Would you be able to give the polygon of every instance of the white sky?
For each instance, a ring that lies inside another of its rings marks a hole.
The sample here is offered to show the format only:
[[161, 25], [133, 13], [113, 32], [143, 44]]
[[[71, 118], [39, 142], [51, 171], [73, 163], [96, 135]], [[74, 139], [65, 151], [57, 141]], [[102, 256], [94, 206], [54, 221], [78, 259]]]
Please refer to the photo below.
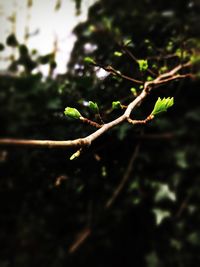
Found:
[[[24, 39], [25, 27], [28, 21], [29, 31], [32, 33], [38, 29], [39, 33], [36, 35], [29, 38], [28, 43], [29, 48], [38, 50], [40, 54], [46, 54], [52, 52], [55, 39], [58, 41], [58, 52], [56, 60], [58, 65], [55, 73], [62, 73], [66, 72], [66, 64], [69, 59], [72, 48], [76, 37], [71, 32], [75, 25], [82, 21], [86, 20], [87, 16], [88, 7], [93, 4], [96, 0], [82, 0], [81, 15], [75, 17], [75, 3], [71, 0], [62, 0], [61, 8], [57, 11], [54, 10], [55, 6], [57, 0], [33, 0], [33, 5], [29, 11], [27, 8], [27, 0], [0, 0], [0, 42], [5, 43], [5, 39], [12, 30], [12, 26], [8, 19], [15, 11], [16, 13], [16, 33], [18, 41], [23, 43]], [[4, 61], [0, 60], [0, 70], [6, 69], [7, 63]], [[5, 52], [1, 53], [1, 57], [7, 55], [11, 52], [7, 48]], [[42, 70], [45, 74], [47, 71], [44, 65]], [[30, 12], [30, 18], [28, 19], [28, 15]]]

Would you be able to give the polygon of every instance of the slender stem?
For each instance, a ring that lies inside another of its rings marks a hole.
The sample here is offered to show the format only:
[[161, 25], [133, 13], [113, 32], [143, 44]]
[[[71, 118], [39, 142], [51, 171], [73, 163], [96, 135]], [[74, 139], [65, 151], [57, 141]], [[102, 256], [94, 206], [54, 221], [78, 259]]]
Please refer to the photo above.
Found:
[[113, 204], [116, 199], [123, 189], [131, 174], [133, 168], [133, 164], [135, 161], [139, 152], [140, 146], [140, 144], [138, 144], [135, 149], [130, 159], [126, 170], [121, 180], [111, 196], [106, 203], [105, 206], [106, 209], [110, 208]]
[[108, 65], [110, 66], [106, 66], [95, 64], [95, 66], [99, 67], [112, 74], [122, 78], [133, 82], [139, 84], [143, 84], [143, 82], [139, 80], [133, 78], [123, 74], [112, 67], [113, 66]]

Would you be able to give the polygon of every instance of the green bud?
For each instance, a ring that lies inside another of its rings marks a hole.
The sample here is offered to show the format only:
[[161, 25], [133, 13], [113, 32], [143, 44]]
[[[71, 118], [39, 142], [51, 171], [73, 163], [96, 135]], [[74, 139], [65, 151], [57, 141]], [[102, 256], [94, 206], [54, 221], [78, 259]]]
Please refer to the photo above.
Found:
[[150, 76], [148, 76], [147, 79], [147, 81], [152, 81], [154, 79]]
[[94, 64], [96, 64], [96, 62], [90, 57], [85, 57], [84, 60], [85, 63]]
[[98, 114], [99, 112], [98, 104], [95, 102], [89, 101], [89, 107], [94, 113]]
[[65, 115], [71, 118], [76, 119], [80, 119], [81, 115], [77, 109], [69, 107], [66, 107], [64, 113]]
[[133, 95], [136, 96], [137, 95], [137, 91], [136, 88], [133, 87], [130, 89]]
[[121, 108], [121, 104], [120, 101], [115, 101], [113, 102], [112, 103], [112, 109], [117, 109]]
[[73, 160], [79, 157], [81, 153], [81, 151], [79, 150], [75, 152], [70, 158], [70, 160]]
[[118, 51], [115, 51], [114, 54], [115, 56], [120, 57], [124, 54], [123, 53]]
[[130, 39], [125, 39], [124, 41], [124, 45], [127, 46], [131, 44], [132, 42], [132, 40]]
[[148, 61], [146, 60], [141, 59], [136, 61], [138, 62], [140, 71], [144, 71], [148, 69]]

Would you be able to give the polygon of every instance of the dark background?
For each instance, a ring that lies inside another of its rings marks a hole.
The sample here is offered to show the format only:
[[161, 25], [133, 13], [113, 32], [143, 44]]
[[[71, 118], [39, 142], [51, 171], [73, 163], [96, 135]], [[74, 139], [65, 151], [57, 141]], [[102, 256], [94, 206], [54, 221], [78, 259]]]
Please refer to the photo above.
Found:
[[[152, 91], [152, 93], [134, 113], [136, 118], [144, 118], [151, 112], [157, 97], [175, 96], [175, 106], [146, 126], [133, 126], [125, 124], [116, 127], [98, 139], [76, 161], [70, 161], [69, 157], [74, 153], [74, 149], [54, 149], [22, 147], [0, 147], [0, 267], [46, 266], [50, 267], [67, 266], [87, 266], [104, 267], [109, 266], [188, 267], [200, 265], [200, 217], [199, 206], [200, 196], [199, 185], [200, 158], [199, 141], [200, 131], [199, 80], [185, 79], [169, 83]], [[41, 56], [33, 60], [32, 50], [17, 41], [17, 37], [11, 33], [1, 46], [2, 50], [9, 46], [19, 51], [19, 57], [11, 61], [8, 72], [0, 76], [0, 136], [16, 138], [66, 140], [85, 136], [95, 130], [89, 126], [81, 124], [81, 122], [64, 117], [63, 112], [66, 106], [76, 107], [85, 116], [93, 120], [93, 114], [83, 103], [90, 100], [98, 102], [103, 119], [107, 122], [120, 115], [121, 111], [108, 112], [113, 101], [120, 100], [127, 104], [134, 98], [129, 89], [134, 85], [139, 93], [139, 88], [130, 82], [110, 75], [104, 79], [97, 79], [94, 68], [84, 62], [85, 56], [90, 56], [101, 64], [113, 66], [122, 72], [136, 78], [147, 79], [148, 73], [139, 74], [138, 65], [126, 55], [117, 58], [113, 53], [120, 50], [119, 42], [128, 39], [132, 40], [129, 49], [138, 58], [154, 58], [160, 55], [161, 59], [157, 63], [158, 70], [165, 66], [169, 69], [178, 64], [180, 59], [174, 58], [166, 59], [165, 56], [176, 53], [178, 48], [191, 53], [199, 49], [199, 2], [179, 0], [173, 1], [123, 0], [100, 0], [90, 8], [87, 21], [77, 26], [74, 30], [77, 38], [66, 73], [53, 78], [53, 71], [56, 66], [55, 53]], [[109, 209], [104, 208], [107, 202], [126, 173], [129, 165], [131, 169], [127, 183], [116, 200]], [[45, 80], [41, 73], [31, 74], [39, 64], [49, 64], [49, 75]], [[88, 231], [92, 232], [85, 241], [73, 251], [72, 247]], [[84, 45], [89, 43], [98, 47], [93, 51], [84, 50]], [[198, 75], [198, 66], [196, 65], [190, 70]], [[134, 153], [138, 154], [135, 160], [131, 165], [130, 160]], [[25, 70], [18, 75], [18, 66], [23, 66]], [[136, 153], [136, 146], [140, 150]]]

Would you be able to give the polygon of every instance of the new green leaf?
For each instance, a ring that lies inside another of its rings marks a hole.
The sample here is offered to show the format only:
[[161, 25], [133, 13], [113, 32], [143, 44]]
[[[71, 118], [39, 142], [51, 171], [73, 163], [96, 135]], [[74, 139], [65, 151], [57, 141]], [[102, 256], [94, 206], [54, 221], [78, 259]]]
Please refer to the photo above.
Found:
[[77, 109], [69, 107], [66, 107], [64, 113], [65, 115], [71, 118], [76, 119], [78, 119], [82, 116], [81, 115]]
[[158, 184], [157, 187], [158, 187], [157, 189], [158, 191], [156, 192], [154, 200], [157, 202], [159, 202], [165, 200], [176, 201], [176, 194], [171, 190], [170, 189], [168, 185], [166, 184]]
[[76, 151], [70, 158], [70, 160], [72, 160], [76, 159], [80, 156], [81, 152], [80, 150]]
[[148, 61], [146, 60], [141, 59], [136, 61], [138, 62], [140, 71], [144, 71], [148, 69]]
[[157, 226], [158, 225], [160, 225], [164, 219], [165, 219], [171, 216], [170, 212], [166, 210], [162, 210], [157, 208], [152, 210], [154, 211], [153, 212], [155, 216]]
[[132, 43], [132, 40], [131, 39], [127, 39], [125, 40], [124, 41], [124, 45], [127, 46]]
[[114, 54], [115, 56], [120, 57], [124, 54], [123, 53], [118, 51], [115, 51]]
[[117, 109], [121, 108], [121, 104], [120, 101], [115, 101], [113, 102], [112, 103], [112, 109]]
[[155, 104], [154, 108], [151, 114], [152, 115], [154, 116], [162, 112], [166, 112], [169, 107], [170, 109], [171, 105], [172, 107], [174, 103], [174, 99], [173, 97], [169, 98], [171, 97], [161, 99], [160, 97], [159, 97]]
[[136, 96], [137, 96], [137, 92], [136, 88], [133, 87], [130, 89], [133, 95]]
[[97, 103], [95, 102], [89, 101], [89, 107], [94, 113], [98, 114], [99, 112], [99, 108]]
[[92, 64], [95, 64], [95, 61], [90, 57], [85, 57], [84, 60], [84, 62]]
[[154, 79], [150, 76], [148, 76], [147, 79], [147, 81], [152, 81]]

